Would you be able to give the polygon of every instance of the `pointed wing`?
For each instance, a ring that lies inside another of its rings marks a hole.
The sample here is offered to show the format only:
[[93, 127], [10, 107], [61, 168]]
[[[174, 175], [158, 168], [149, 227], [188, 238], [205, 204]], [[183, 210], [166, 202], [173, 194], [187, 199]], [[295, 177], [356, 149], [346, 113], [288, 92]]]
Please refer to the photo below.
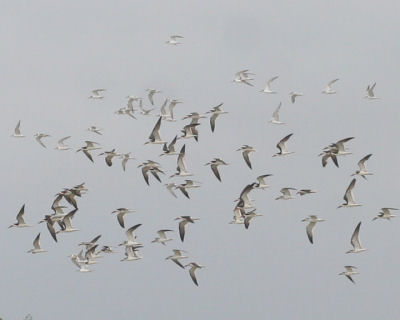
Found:
[[218, 114], [214, 113], [213, 114], [210, 118], [211, 131], [214, 132], [215, 128], [215, 123], [216, 119], [218, 116]]
[[124, 216], [126, 212], [124, 211], [121, 212], [117, 214], [117, 219], [119, 223], [122, 228], [125, 228], [124, 223]]
[[360, 249], [362, 248], [359, 237], [359, 233], [361, 224], [361, 222], [359, 222], [355, 229], [351, 238], [351, 243], [355, 250], [356, 249]]
[[243, 151], [243, 153], [242, 154], [245, 161], [247, 165], [251, 170], [252, 168], [252, 166], [250, 161], [249, 156], [250, 151]]
[[361, 159], [358, 163], [358, 165], [360, 169], [360, 171], [366, 171], [366, 168], [365, 163], [372, 155], [373, 154], [369, 154], [367, 155]]
[[17, 218], [18, 225], [19, 224], [24, 224], [25, 222], [23, 217], [25, 208], [25, 203], [21, 208], [18, 214], [17, 215], [16, 219]]
[[214, 164], [211, 164], [211, 168], [214, 174], [219, 181], [221, 181], [221, 178], [218, 170], [218, 166]]
[[179, 232], [182, 243], [184, 241], [185, 233], [185, 226], [187, 223], [187, 221], [186, 220], [182, 220], [179, 224]]
[[40, 249], [40, 231], [39, 233], [36, 237], [33, 242], [34, 249], [38, 249], [36, 250]]
[[273, 112], [272, 116], [274, 120], [279, 121], [279, 113], [282, 103], [280, 102], [278, 106], [274, 112]]
[[345, 194], [343, 198], [346, 202], [347, 204], [350, 203], [355, 203], [353, 193], [352, 191], [355, 185], [356, 181], [355, 177], [351, 182], [347, 189]]
[[306, 232], [309, 240], [312, 245], [313, 243], [313, 235], [312, 231], [316, 223], [317, 222], [309, 222], [309, 223], [306, 228]]
[[190, 268], [189, 273], [191, 278], [196, 286], [198, 286], [198, 284], [195, 274], [195, 270], [198, 269], [194, 266]]

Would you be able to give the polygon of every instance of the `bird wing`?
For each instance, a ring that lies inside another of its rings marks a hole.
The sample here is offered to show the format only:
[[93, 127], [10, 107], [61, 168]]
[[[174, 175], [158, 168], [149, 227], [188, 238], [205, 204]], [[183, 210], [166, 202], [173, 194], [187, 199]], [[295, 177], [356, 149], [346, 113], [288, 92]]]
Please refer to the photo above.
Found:
[[189, 222], [186, 220], [182, 220], [179, 224], [179, 229], [180, 237], [182, 242], [184, 241], [185, 233], [185, 225]]
[[195, 274], [195, 270], [198, 269], [194, 266], [192, 266], [189, 271], [190, 276], [196, 286], [198, 286], [198, 284]]
[[366, 168], [365, 163], [372, 155], [373, 154], [369, 154], [367, 155], [361, 159], [358, 163], [358, 165], [361, 171], [366, 171]]
[[211, 168], [214, 174], [219, 181], [221, 181], [221, 178], [218, 170], [218, 166], [215, 164], [211, 164]]
[[313, 243], [313, 235], [312, 231], [316, 223], [317, 222], [309, 222], [309, 223], [306, 228], [306, 232], [309, 240], [311, 243], [312, 245]]
[[18, 224], [24, 224], [25, 222], [23, 217], [25, 208], [25, 203], [21, 208], [18, 214], [17, 215], [16, 219], [17, 219]]
[[356, 227], [352, 235], [351, 239], [351, 243], [355, 250], [356, 249], [360, 249], [362, 248], [359, 237], [359, 233], [361, 224], [361, 222], [359, 222]]
[[252, 167], [249, 157], [249, 153], [252, 151], [245, 150], [247, 151], [243, 151], [242, 154], [245, 161], [247, 165], [251, 170], [252, 168]]

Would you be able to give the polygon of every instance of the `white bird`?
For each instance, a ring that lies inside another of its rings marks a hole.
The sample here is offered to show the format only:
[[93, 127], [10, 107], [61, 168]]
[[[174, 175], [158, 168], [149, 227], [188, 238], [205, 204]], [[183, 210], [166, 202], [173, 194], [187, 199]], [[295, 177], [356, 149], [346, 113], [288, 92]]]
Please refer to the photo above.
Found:
[[105, 97], [101, 94], [107, 90], [105, 89], [94, 89], [96, 90], [92, 90], [92, 95], [89, 96], [89, 98], [94, 99], [102, 99]]
[[338, 274], [341, 275], [345, 275], [351, 282], [355, 283], [353, 279], [352, 280], [352, 275], [358, 274], [358, 272], [353, 269], [357, 269], [356, 267], [352, 266], [345, 266], [345, 271]]
[[127, 229], [125, 233], [128, 240], [126, 240], [122, 243], [119, 245], [132, 246], [140, 245], [140, 243], [136, 242], [136, 236], [134, 233], [135, 230], [143, 224], [137, 224]]
[[172, 239], [167, 237], [166, 232], [171, 232], [174, 230], [164, 229], [160, 229], [162, 230], [158, 230], [157, 233], [159, 236], [155, 238], [152, 242], [153, 243], [160, 243], [164, 245], [164, 246], [166, 245], [165, 243], [169, 241], [174, 240]]
[[297, 97], [302, 96], [303, 96], [303, 93], [299, 92], [290, 92], [290, 98], [292, 103], [295, 103]]
[[242, 191], [238, 199], [238, 202], [237, 207], [244, 209], [250, 209], [254, 208], [252, 204], [252, 200], [250, 199], [249, 194], [257, 185], [257, 183], [251, 183], [253, 184], [248, 184]]
[[160, 112], [159, 116], [164, 120], [171, 121], [171, 122], [175, 121], [172, 117], [170, 113], [170, 110], [167, 110], [167, 105], [169, 101], [169, 99], [166, 99], [162, 105], [160, 109]]
[[140, 113], [145, 116], [151, 115], [151, 111], [155, 110], [153, 109], [155, 108], [145, 109], [144, 110], [143, 104], [143, 100], [141, 99], [140, 98], [139, 103]]
[[153, 98], [156, 93], [160, 93], [162, 92], [155, 89], [146, 89], [147, 92], [148, 90], [148, 98], [151, 104], [154, 105], [154, 101]]
[[72, 137], [70, 136], [68, 136], [63, 138], [58, 141], [57, 146], [55, 149], [60, 150], [67, 150], [71, 149], [70, 147], [64, 144], [64, 140], [65, 141], [70, 138]]
[[102, 153], [99, 154], [99, 156], [103, 155], [107, 155], [105, 157], [105, 161], [108, 166], [111, 167], [112, 165], [112, 159], [116, 156], [120, 156], [120, 154], [116, 153], [114, 148], [110, 151], [106, 151]]
[[126, 208], [119, 208], [113, 211], [112, 210], [112, 214], [117, 214], [117, 219], [119, 223], [122, 228], [125, 228], [124, 222], [124, 218], [125, 214], [133, 212], [135, 212], [135, 210]]
[[373, 173], [369, 172], [368, 171], [365, 165], [365, 163], [372, 155], [373, 154], [369, 154], [364, 157], [358, 162], [359, 170], [358, 170], [351, 176], [358, 175], [364, 178], [364, 179], [368, 179], [365, 177], [368, 175], [373, 175]]
[[21, 132], [20, 129], [21, 121], [19, 120], [14, 130], [14, 134], [11, 136], [14, 137], [18, 138], [25, 137]]
[[46, 147], [42, 141], [40, 140], [46, 137], [50, 137], [50, 135], [42, 133], [37, 133], [34, 135], [36, 140], [39, 144], [45, 148], [46, 148]]
[[97, 236], [90, 241], [88, 242], [82, 242], [78, 244], [81, 245], [85, 246], [85, 249], [88, 250], [94, 246], [95, 246], [96, 242], [101, 238], [101, 235], [99, 235]]
[[178, 39], [182, 39], [185, 37], [178, 35], [171, 35], [169, 40], [165, 42], [168, 44], [173, 45], [177, 45], [182, 43], [178, 41]]
[[346, 143], [351, 140], [355, 138], [353, 137], [349, 137], [340, 140], [335, 143], [333, 143], [329, 146], [324, 149], [324, 152], [329, 152], [329, 151], [333, 152], [336, 156], [353, 154], [352, 153], [347, 151], [347, 148], [345, 148], [344, 143]]
[[246, 229], [250, 228], [249, 227], [250, 222], [253, 218], [258, 216], [262, 216], [262, 215], [257, 213], [255, 208], [253, 210], [247, 213], [244, 213], [244, 217], [243, 215], [244, 220], [244, 224]]
[[370, 100], [378, 99], [380, 98], [376, 97], [373, 90], [375, 89], [376, 84], [375, 82], [372, 86], [368, 85], [366, 89], [367, 93], [367, 95], [363, 97]]
[[396, 208], [382, 208], [380, 209], [383, 211], [379, 212], [378, 216], [377, 216], [372, 219], [373, 221], [377, 219], [385, 219], [390, 220], [392, 218], [396, 217], [396, 215], [394, 215], [389, 211], [392, 210], [400, 210]]
[[191, 223], [195, 223], [196, 220], [199, 220], [199, 218], [194, 218], [190, 216], [180, 216], [174, 219], [177, 220], [181, 220], [181, 222], [179, 224], [179, 232], [182, 243], [184, 241], [185, 233], [185, 228], [186, 224]]
[[272, 117], [269, 121], [270, 123], [277, 124], [285, 124], [285, 123], [279, 120], [279, 113], [282, 103], [280, 102], [278, 106], [275, 110], [272, 115]]
[[167, 143], [164, 144], [163, 149], [163, 153], [159, 155], [161, 156], [166, 155], [178, 155], [180, 154], [176, 151], [175, 150], [175, 145], [177, 140], [177, 136], [175, 136], [173, 140], [167, 145]]
[[122, 166], [124, 172], [126, 169], [126, 165], [129, 160], [135, 159], [135, 158], [130, 156], [131, 153], [129, 152], [130, 153], [122, 154], [118, 155], [122, 158]]
[[286, 136], [282, 139], [279, 142], [276, 146], [279, 150], [279, 152], [273, 155], [273, 157], [278, 156], [282, 156], [294, 153], [295, 152], [292, 152], [288, 151], [286, 147], [286, 143], [293, 134], [292, 133]]
[[102, 130], [104, 130], [100, 128], [95, 126], [91, 126], [86, 130], [94, 133], [95, 133], [99, 135], [102, 135]]
[[9, 226], [9, 228], [16, 227], [20, 228], [23, 227], [30, 227], [30, 225], [26, 224], [24, 219], [25, 203], [21, 208], [19, 212], [16, 217], [17, 221], [17, 222]]
[[161, 181], [161, 180], [157, 173], [164, 173], [160, 168], [159, 164], [156, 162], [150, 160], [148, 161], [143, 163], [138, 166], [142, 168], [142, 174], [147, 185], [149, 185], [149, 171], [160, 183]]
[[279, 77], [280, 76], [275, 76], [271, 78], [270, 78], [267, 82], [264, 89], [261, 92], [272, 94], [278, 93], [277, 92], [272, 90], [271, 87], [271, 83]]
[[283, 188], [279, 191], [283, 194], [275, 199], [276, 200], [287, 200], [294, 199], [295, 197], [291, 195], [290, 190], [296, 190], [298, 189], [287, 187]]
[[346, 252], [347, 253], [358, 253], [367, 250], [364, 248], [362, 248], [362, 246], [360, 242], [359, 234], [360, 230], [361, 222], [359, 222], [356, 227], [352, 235], [351, 240], [351, 244], [353, 247], [354, 248]]
[[148, 141], [144, 144], [163, 144], [167, 142], [165, 141], [163, 141], [160, 136], [159, 132], [161, 124], [162, 117], [159, 117], [159, 118], [151, 133], [149, 137], [149, 141]]
[[80, 269], [77, 271], [85, 273], [87, 272], [91, 272], [91, 271], [87, 266], [88, 264], [86, 260], [82, 255], [82, 251], [83, 253], [82, 249], [78, 255], [74, 254], [70, 255], [71, 261]]
[[317, 222], [321, 222], [325, 221], [324, 219], [320, 219], [315, 215], [310, 215], [310, 216], [302, 220], [302, 222], [306, 221], [309, 222], [306, 228], [306, 232], [309, 240], [312, 245], [313, 243], [313, 234], [312, 232]]
[[167, 189], [171, 194], [173, 196], [176, 198], [177, 198], [177, 196], [173, 190], [173, 188], [176, 188], [177, 186], [177, 184], [173, 183], [167, 183], [169, 184], [165, 184], [165, 185]]
[[164, 259], [169, 260], [171, 260], [179, 266], [184, 269], [184, 267], [180, 262], [179, 260], [182, 259], [189, 258], [181, 253], [184, 252], [183, 250], [173, 249], [174, 255], [169, 256], [166, 258]]
[[35, 238], [33, 242], [33, 249], [31, 249], [27, 252], [33, 254], [47, 252], [47, 251], [41, 248], [40, 243], [40, 231], [39, 233]]
[[221, 159], [217, 158], [214, 158], [213, 160], [205, 164], [206, 165], [210, 165], [212, 171], [218, 180], [221, 182], [221, 178], [218, 170], [218, 166], [223, 165], [228, 165], [228, 163], [227, 163]]
[[241, 208], [242, 207], [235, 206], [234, 210], [233, 220], [229, 223], [232, 224], [244, 224], [245, 209]]
[[335, 79], [328, 82], [328, 83], [322, 92], [322, 93], [327, 94], [334, 94], [337, 92], [332, 89], [332, 85], [340, 79]]
[[242, 155], [247, 165], [251, 170], [252, 168], [252, 166], [249, 157], [249, 153], [252, 152], [256, 152], [256, 149], [248, 145], [243, 145], [242, 147], [236, 150], [237, 151], [242, 151]]
[[177, 184], [175, 187], [175, 189], [179, 189], [188, 199], [190, 199], [189, 195], [186, 189], [193, 188], [197, 188], [201, 186], [197, 184], [196, 183], [196, 182], [192, 180], [185, 180], [185, 183], [181, 184]]
[[94, 150], [101, 149], [101, 147], [97, 147], [96, 145], [100, 145], [96, 142], [90, 141], [85, 141], [86, 145], [77, 150], [76, 152], [82, 151], [91, 162], [94, 162], [92, 156], [89, 152]]
[[185, 268], [189, 266], [190, 267], [189, 272], [191, 278], [195, 285], [198, 286], [198, 283], [195, 275], [195, 271], [198, 269], [206, 267], [201, 265], [200, 265], [194, 262], [192, 262], [187, 265], [185, 265]]
[[71, 221], [77, 211], [77, 209], [74, 209], [63, 217], [61, 222], [59, 222], [59, 224], [61, 228], [62, 229], [56, 232], [56, 233], [65, 232], [63, 233], [68, 233], [72, 232], [79, 231], [79, 229], [73, 228], [72, 223]]
[[249, 75], [253, 75], [253, 73], [250, 73], [249, 70], [243, 70], [236, 73], [235, 72], [235, 77], [233, 80], [233, 82], [240, 83], [245, 83], [246, 85], [253, 86], [249, 81], [255, 79], [250, 78]]
[[345, 201], [346, 202], [339, 206], [338, 207], [338, 208], [345, 207], [354, 207], [361, 206], [361, 204], [356, 204], [354, 196], [353, 191], [356, 181], [356, 180], [354, 177], [353, 179], [346, 190], [345, 194], [343, 198]]
[[258, 182], [255, 187], [256, 188], [260, 189], [264, 189], [269, 187], [269, 185], [267, 185], [264, 179], [270, 176], [272, 176], [272, 174], [268, 174], [264, 175], [261, 175], [256, 178], [256, 179]]
[[180, 151], [179, 155], [177, 159], [177, 172], [170, 177], [181, 176], [192, 176], [193, 174], [187, 171], [186, 164], [184, 160], [185, 154], [185, 145], [183, 145]]
[[[170, 120], [173, 121], [175, 121], [174, 117], [173, 112], [174, 109], [177, 104], [182, 103], [182, 102], [176, 99], [172, 99], [170, 102], [168, 109], [169, 109]], [[169, 120], [168, 118], [167, 120]]]
[[184, 134], [181, 136], [177, 138], [179, 139], [185, 139], [194, 138], [197, 142], [198, 140], [198, 132], [196, 128], [201, 123], [190, 123], [192, 124], [185, 125], [183, 129], [183, 130], [180, 131]]
[[138, 254], [138, 249], [142, 247], [141, 245], [126, 245], [125, 248], [125, 258], [121, 259], [121, 261], [128, 261], [139, 260], [143, 258]]
[[220, 104], [209, 111], [206, 113], [210, 113], [213, 115], [210, 117], [210, 121], [211, 131], [214, 132], [215, 126], [215, 122], [217, 118], [219, 115], [229, 113], [227, 112], [222, 110], [221, 105], [222, 107], [223, 103], [220, 103]]
[[295, 193], [298, 194], [301, 196], [303, 196], [309, 194], [316, 193], [316, 191], [311, 189], [301, 189]]

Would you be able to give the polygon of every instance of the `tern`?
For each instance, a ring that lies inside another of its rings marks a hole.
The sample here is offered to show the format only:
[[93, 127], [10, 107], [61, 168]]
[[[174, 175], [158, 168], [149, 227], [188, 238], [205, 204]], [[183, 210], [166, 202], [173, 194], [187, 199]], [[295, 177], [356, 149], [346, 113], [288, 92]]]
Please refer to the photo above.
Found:
[[326, 148], [325, 147], [325, 151], [331, 151], [337, 155], [337, 156], [342, 155], [348, 155], [353, 153], [349, 152], [348, 152], [344, 145], [344, 143], [346, 143], [351, 140], [355, 138], [353, 137], [349, 137], [340, 140], [335, 143], [332, 144]]
[[134, 233], [135, 230], [143, 224], [137, 224], [127, 229], [125, 233], [128, 240], [126, 240], [122, 243], [119, 245], [132, 246], [140, 245], [140, 244], [136, 242], [136, 236]]
[[344, 272], [339, 273], [339, 275], [345, 275], [351, 282], [355, 284], [354, 280], [352, 279], [352, 275], [358, 274], [358, 272], [353, 269], [357, 269], [356, 267], [352, 266], [344, 266], [345, 270]]
[[51, 137], [50, 135], [42, 133], [37, 133], [34, 135], [36, 140], [39, 144], [45, 148], [46, 148], [46, 147], [42, 141], [41, 139], [45, 138], [46, 137]]
[[25, 137], [21, 132], [20, 129], [21, 121], [19, 120], [14, 130], [14, 134], [11, 136], [14, 137], [18, 138]]
[[267, 81], [267, 82], [264, 89], [260, 91], [265, 93], [274, 94], [278, 92], [272, 90], [271, 87], [271, 83], [277, 79], [278, 79], [279, 76], [275, 76], [271, 78]]
[[48, 230], [50, 234], [56, 243], [57, 241], [58, 243], [57, 236], [56, 232], [54, 228], [54, 224], [56, 220], [57, 219], [53, 219], [53, 216], [49, 215], [45, 215], [45, 216], [44, 220], [42, 220], [43, 222], [46, 221], [46, 223]]
[[286, 136], [282, 139], [279, 142], [276, 146], [279, 150], [279, 152], [274, 155], [273, 156], [273, 157], [278, 156], [282, 156], [294, 153], [295, 152], [292, 152], [288, 151], [286, 147], [286, 143], [293, 134], [292, 133]]
[[256, 188], [260, 189], [264, 189], [269, 187], [269, 185], [267, 185], [264, 179], [270, 176], [272, 176], [272, 174], [268, 174], [264, 175], [261, 175], [256, 178], [256, 179], [258, 182], [255, 187]]
[[170, 102], [169, 107], [168, 106], [169, 110], [170, 120], [175, 121], [174, 118], [173, 114], [173, 110], [177, 104], [182, 103], [182, 102], [176, 99], [172, 99]]
[[214, 158], [213, 160], [205, 164], [206, 165], [210, 165], [212, 171], [218, 180], [221, 182], [221, 178], [218, 170], [218, 166], [223, 165], [228, 165], [228, 163], [227, 163], [221, 159], [217, 158]]
[[240, 83], [244, 83], [249, 86], [254, 86], [249, 81], [255, 79], [250, 78], [249, 75], [254, 75], [254, 74], [249, 72], [249, 70], [243, 70], [236, 73], [235, 72], [235, 77], [233, 80], [233, 82]]
[[303, 196], [309, 194], [316, 193], [316, 191], [311, 189], [301, 189], [295, 193], [298, 194], [301, 196]]
[[189, 124], [184, 126], [183, 130], [180, 131], [184, 134], [181, 136], [177, 138], [179, 139], [185, 139], [194, 138], [197, 142], [198, 140], [198, 132], [196, 128], [201, 123], [196, 123], [192, 124]]
[[256, 152], [256, 149], [248, 145], [243, 145], [243, 146], [236, 150], [237, 151], [242, 151], [242, 155], [247, 165], [251, 170], [252, 168], [252, 166], [249, 157], [249, 153], [254, 152]]
[[24, 219], [25, 203], [21, 208], [19, 212], [16, 217], [17, 221], [17, 222], [9, 226], [9, 228], [16, 227], [20, 228], [23, 227], [30, 227], [30, 225], [26, 224]]
[[356, 180], [357, 179], [353, 178], [348, 187], [343, 198], [345, 201], [346, 202], [341, 205], [337, 207], [339, 208], [344, 207], [354, 207], [361, 206], [361, 204], [357, 204], [355, 201], [353, 193], [354, 185], [355, 187]]
[[169, 99], [166, 99], [160, 109], [160, 113], [159, 116], [164, 120], [171, 121], [175, 121], [172, 117], [169, 110], [167, 112], [167, 105], [169, 101]]
[[340, 79], [334, 79], [329, 82], [328, 83], [322, 92], [322, 93], [327, 94], [334, 94], [337, 92], [332, 89], [332, 85]]
[[100, 239], [101, 235], [99, 235], [95, 237], [90, 241], [88, 242], [82, 242], [78, 244], [81, 245], [85, 246], [86, 250], [88, 250], [94, 246], [95, 246], [96, 242]]
[[165, 185], [167, 189], [171, 194], [173, 196], [176, 198], [177, 198], [177, 196], [173, 190], [173, 189], [177, 187], [177, 184], [173, 183], [167, 183], [169, 184], [165, 184]]
[[322, 165], [324, 168], [327, 164], [329, 158], [331, 158], [333, 163], [334, 163], [336, 167], [340, 167], [339, 166], [336, 155], [333, 151], [329, 150], [330, 151], [325, 151], [321, 154], [319, 155], [323, 155], [322, 158]]
[[65, 137], [59, 140], [56, 148], [54, 149], [61, 150], [67, 150], [71, 149], [70, 147], [64, 144], [64, 141], [72, 137], [70, 136], [66, 136], [68, 137]]
[[279, 113], [282, 103], [280, 102], [278, 106], [273, 113], [272, 116], [271, 120], [269, 120], [270, 123], [277, 124], [285, 124], [285, 123], [280, 121], [279, 118]]
[[152, 242], [153, 243], [160, 243], [165, 246], [166, 245], [165, 243], [169, 241], [174, 240], [172, 239], [167, 237], [166, 232], [171, 232], [174, 230], [164, 229], [160, 229], [162, 230], [158, 230], [157, 233], [159, 236], [155, 238]]
[[104, 130], [95, 126], [91, 126], [86, 130], [94, 133], [95, 133], [99, 135], [102, 135], [102, 131]]
[[309, 222], [306, 228], [306, 232], [309, 240], [312, 245], [313, 243], [313, 234], [312, 232], [317, 222], [322, 222], [326, 220], [318, 218], [316, 215], [310, 215], [310, 216], [302, 220], [302, 222], [306, 221]]
[[109, 167], [112, 166], [112, 159], [116, 156], [120, 156], [119, 154], [115, 152], [115, 149], [110, 150], [112, 151], [106, 151], [102, 153], [99, 154], [99, 156], [104, 155], [106, 155], [105, 160], [106, 163]]
[[179, 189], [188, 199], [190, 199], [189, 195], [186, 189], [193, 188], [197, 188], [201, 186], [197, 184], [196, 183], [196, 182], [192, 180], [185, 180], [185, 183], [181, 184], [177, 184], [175, 187], [175, 189]]
[[151, 133], [149, 137], [149, 141], [148, 141], [144, 144], [165, 144], [166, 142], [161, 139], [159, 132], [161, 124], [162, 117], [159, 117], [159, 118]]
[[206, 267], [205, 266], [197, 264], [198, 263], [192, 262], [184, 266], [186, 267], [190, 267], [189, 272], [191, 278], [195, 285], [198, 286], [198, 283], [195, 275], [195, 271], [198, 269]]
[[40, 243], [40, 231], [39, 233], [35, 238], [33, 242], [33, 249], [31, 249], [28, 251], [26, 252], [34, 254], [38, 253], [42, 253], [47, 252], [47, 251], [41, 248]]
[[296, 190], [298, 189], [287, 187], [283, 188], [279, 191], [283, 194], [275, 199], [276, 200], [287, 200], [294, 199], [295, 197], [291, 195], [290, 190]]
[[113, 211], [112, 210], [112, 214], [116, 213], [117, 215], [117, 219], [119, 223], [122, 228], [125, 228], [124, 221], [124, 215], [128, 213], [135, 212], [135, 210], [126, 208], [119, 208]]
[[365, 163], [372, 155], [373, 154], [369, 154], [364, 157], [358, 162], [359, 170], [358, 170], [351, 176], [358, 175], [362, 177], [366, 180], [367, 179], [366, 176], [369, 175], [373, 175], [373, 173], [369, 172], [368, 171], [365, 165]]
[[178, 137], [176, 135], [173, 140], [167, 145], [167, 143], [164, 143], [163, 149], [163, 153], [159, 155], [161, 156], [166, 155], [179, 155], [179, 153], [175, 151], [175, 145]]
[[250, 209], [254, 208], [252, 204], [252, 200], [250, 199], [249, 194], [257, 185], [257, 183], [253, 183], [246, 186], [245, 187], [242, 191], [238, 199], [238, 202], [237, 207], [245, 209]]
[[260, 214], [256, 213], [256, 209], [253, 209], [253, 210], [247, 213], [245, 213], [243, 217], [244, 217], [244, 224], [246, 229], [250, 228], [249, 227], [250, 222], [253, 218], [259, 216], [263, 216]]
[[299, 92], [290, 92], [290, 98], [292, 103], [295, 103], [297, 97], [299, 96], [303, 96], [303, 93]]
[[173, 249], [174, 255], [169, 256], [166, 258], [164, 259], [169, 260], [171, 260], [179, 266], [184, 269], [184, 267], [180, 262], [179, 260], [182, 259], [189, 258], [181, 253], [184, 252], [183, 250]]
[[158, 174], [159, 173], [163, 173], [164, 175], [164, 172], [160, 169], [159, 164], [153, 161], [149, 160], [149, 161], [143, 163], [138, 166], [142, 168], [142, 174], [147, 185], [149, 185], [149, 177], [148, 173], [150, 172], [160, 183], [161, 181], [161, 180]]
[[375, 89], [376, 84], [375, 82], [372, 86], [368, 85], [366, 89], [367, 93], [367, 95], [363, 97], [370, 100], [380, 99], [377, 97], [376, 97], [373, 90]]
[[229, 223], [232, 224], [244, 224], [245, 209], [244, 211], [244, 209], [237, 206], [236, 205], [233, 211], [234, 211], [233, 220]]
[[151, 115], [151, 111], [155, 110], [153, 109], [155, 108], [145, 109], [143, 107], [143, 101], [141, 98], [139, 101], [139, 107], [141, 111], [140, 112], [141, 114], [147, 116], [147, 115]]
[[213, 115], [210, 117], [210, 121], [211, 131], [214, 132], [215, 128], [215, 122], [218, 116], [222, 114], [227, 114], [228, 112], [222, 110], [221, 105], [222, 107], [223, 103], [220, 103], [220, 104], [209, 111], [206, 113], [210, 113]]
[[178, 39], [182, 39], [185, 37], [178, 35], [171, 35], [169, 40], [165, 42], [170, 45], [177, 45], [182, 43], [178, 41]]
[[56, 232], [57, 233], [63, 232], [67, 233], [71, 232], [80, 231], [77, 229], [72, 227], [72, 225], [71, 221], [77, 211], [77, 209], [75, 209], [73, 210], [64, 216], [61, 222], [59, 220], [58, 222], [61, 228], [62, 229]]
[[195, 223], [196, 220], [199, 220], [199, 218], [194, 218], [190, 216], [180, 216], [174, 219], [177, 220], [181, 220], [181, 222], [179, 224], [179, 230], [180, 238], [182, 242], [184, 241], [185, 233], [185, 228], [186, 224], [191, 223]]
[[119, 154], [119, 155], [122, 159], [122, 165], [123, 171], [126, 171], [126, 165], [129, 160], [135, 159], [135, 158], [130, 156], [131, 152], [124, 154]]
[[107, 90], [105, 89], [94, 89], [96, 90], [92, 90], [92, 95], [89, 96], [89, 98], [94, 99], [102, 99], [105, 97], [101, 94]]
[[129, 261], [138, 260], [142, 259], [142, 257], [138, 255], [138, 249], [142, 247], [141, 245], [135, 245], [137, 246], [131, 245], [126, 245], [125, 248], [125, 258], [121, 259], [121, 261]]
[[156, 93], [160, 93], [162, 92], [155, 89], [146, 89], [147, 92], [148, 90], [148, 99], [152, 105], [154, 105], [154, 101], [153, 98]]
[[373, 221], [377, 219], [385, 219], [390, 220], [392, 218], [396, 217], [396, 215], [394, 215], [389, 211], [392, 210], [400, 210], [396, 208], [381, 208], [381, 212], [375, 217], [372, 219]]
[[177, 159], [177, 172], [170, 177], [181, 176], [192, 176], [193, 174], [187, 171], [186, 165], [184, 160], [185, 154], [185, 145], [183, 145], [180, 151], [179, 155]]
[[360, 230], [361, 222], [359, 222], [356, 227], [352, 235], [351, 240], [351, 244], [353, 247], [354, 248], [346, 252], [347, 253], [358, 253], [367, 250], [364, 248], [362, 248], [362, 246], [360, 242], [359, 234]]
[[76, 152], [82, 151], [91, 162], [94, 162], [92, 156], [89, 152], [94, 150], [101, 149], [101, 147], [96, 147], [96, 145], [100, 145], [96, 142], [90, 141], [85, 141], [86, 145], [77, 150]]

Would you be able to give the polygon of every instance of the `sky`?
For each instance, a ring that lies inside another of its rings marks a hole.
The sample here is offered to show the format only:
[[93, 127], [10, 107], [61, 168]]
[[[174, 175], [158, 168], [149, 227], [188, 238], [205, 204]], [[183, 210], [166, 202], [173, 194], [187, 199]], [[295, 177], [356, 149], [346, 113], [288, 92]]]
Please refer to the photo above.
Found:
[[[148, 318], [193, 319], [215, 318], [326, 319], [395, 319], [400, 312], [394, 299], [400, 292], [397, 251], [400, 245], [397, 219], [371, 221], [382, 207], [400, 207], [397, 197], [400, 151], [393, 147], [400, 117], [397, 107], [398, 58], [400, 54], [400, 44], [397, 38], [399, 3], [369, 1], [251, 1], [98, 1], [4, 1], [0, 14], [2, 111], [0, 142], [4, 151], [1, 159], [3, 212], [0, 216], [1, 287], [0, 316], [4, 319], [22, 319], [28, 312], [36, 319], [108, 319]], [[218, 117], [214, 134], [206, 118], [201, 121], [198, 144], [193, 140], [178, 141], [177, 150], [185, 143], [187, 166], [202, 187], [190, 191], [190, 201], [178, 192], [177, 200], [170, 195], [163, 183], [181, 182], [184, 178], [169, 178], [176, 170], [176, 157], [160, 157], [161, 145], [144, 145], [158, 117], [137, 115], [137, 120], [113, 113], [126, 105], [126, 95], [143, 96], [145, 107], [151, 107], [145, 95], [148, 87], [163, 91], [155, 96], [155, 115], [166, 98], [176, 98], [183, 102], [175, 107], [176, 122], [161, 122], [161, 137], [169, 141], [188, 123], [179, 119], [192, 112], [205, 113], [221, 102], [228, 113]], [[143, 244], [141, 261], [119, 262], [124, 256], [123, 248], [101, 258], [90, 273], [79, 273], [68, 256], [81, 250], [78, 244], [101, 234], [100, 245], [116, 245], [126, 239], [124, 232], [110, 212], [119, 207], [133, 208], [137, 211], [126, 216], [125, 225], [143, 224], [137, 231], [138, 240]], [[37, 224], [50, 209], [55, 193], [84, 181], [89, 191], [78, 200], [79, 209], [72, 222], [79, 232], [60, 234], [58, 243], [54, 242], [43, 224]], [[236, 199], [244, 187], [262, 174], [272, 174], [267, 190], [254, 190], [251, 194], [260, 217], [255, 218], [247, 231], [242, 225], [230, 225]], [[111, 168], [94, 152], [94, 165], [78, 150], [86, 139], [101, 143], [104, 151], [131, 152], [136, 159], [129, 162], [124, 173], [117, 158]], [[367, 181], [358, 177], [354, 192], [361, 207], [337, 209], [360, 159], [369, 153], [373, 154], [366, 166], [373, 174]], [[322, 169], [319, 153], [325, 146], [346, 137], [355, 137], [346, 145], [353, 154], [339, 158], [340, 169], [331, 164]], [[197, 271], [198, 288], [193, 284], [187, 271], [164, 259], [176, 248], [188, 251], [185, 263], [194, 261], [207, 267]], [[161, 184], [152, 178], [147, 187], [137, 166], [147, 159], [159, 161], [165, 172]], [[282, 187], [315, 188], [318, 193], [287, 201], [274, 200]], [[326, 220], [314, 228], [314, 245], [309, 243], [301, 220], [313, 213]], [[361, 241], [368, 251], [358, 254], [344, 254], [351, 249], [350, 237], [359, 220], [361, 224]], [[179, 240], [177, 216], [188, 215], [201, 219], [188, 226], [184, 244]], [[248, 69], [255, 74], [252, 87], [232, 82], [236, 71]], [[278, 141], [289, 133], [294, 133], [287, 145], [292, 154], [285, 157], [274, 157]], [[206, 163], [217, 156], [230, 164], [220, 168], [222, 183], [215, 178]], [[159, 229], [174, 229], [166, 247], [151, 242]], [[33, 228], [9, 228], [24, 203], [26, 220]], [[251, 154], [252, 170], [247, 167], [238, 149], [246, 143], [258, 151]], [[355, 285], [339, 274], [345, 265], [357, 265], [359, 274], [354, 276]], [[38, 231], [46, 254], [27, 254]], [[54, 150], [59, 138], [70, 135], [71, 151]], [[267, 122], [281, 101], [280, 118], [287, 124], [278, 126]], [[277, 94], [260, 93], [268, 79], [276, 75], [280, 77], [272, 84]], [[338, 94], [326, 95], [321, 93], [327, 82], [336, 78], [341, 79], [333, 85]], [[376, 82], [375, 95], [381, 99], [372, 101], [364, 98], [366, 87]], [[44, 149], [32, 137], [38, 132], [50, 134]], [[172, 46], [165, 43], [173, 33], [184, 36], [181, 45]], [[102, 100], [87, 99], [95, 88], [107, 88]], [[25, 138], [10, 137], [18, 120]], [[102, 137], [85, 130], [92, 124], [104, 129]], [[289, 96], [291, 90], [304, 93], [293, 105]]]

